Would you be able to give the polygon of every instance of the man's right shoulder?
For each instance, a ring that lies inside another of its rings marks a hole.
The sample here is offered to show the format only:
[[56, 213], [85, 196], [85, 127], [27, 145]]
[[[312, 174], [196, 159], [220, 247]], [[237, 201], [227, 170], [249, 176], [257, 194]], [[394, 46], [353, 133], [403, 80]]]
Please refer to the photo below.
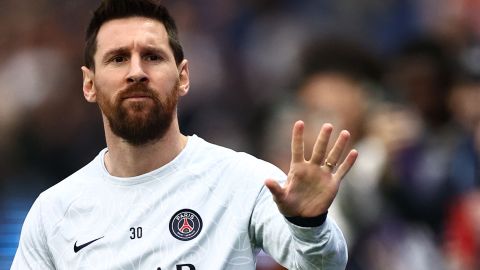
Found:
[[80, 169], [61, 181], [44, 191], [40, 195], [42, 203], [50, 206], [67, 207], [73, 201], [88, 189], [92, 188], [97, 183], [102, 180], [101, 170], [99, 167], [98, 155], [96, 158]]

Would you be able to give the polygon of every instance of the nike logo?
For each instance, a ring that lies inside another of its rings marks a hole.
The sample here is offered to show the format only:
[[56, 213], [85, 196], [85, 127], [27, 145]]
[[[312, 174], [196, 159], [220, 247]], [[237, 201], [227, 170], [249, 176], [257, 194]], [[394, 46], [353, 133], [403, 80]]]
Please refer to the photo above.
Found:
[[96, 241], [104, 237], [104, 236], [98, 238], [88, 242], [81, 245], [77, 246], [77, 241], [75, 242], [74, 247], [74, 251], [75, 253], [79, 252], [82, 249], [86, 247]]

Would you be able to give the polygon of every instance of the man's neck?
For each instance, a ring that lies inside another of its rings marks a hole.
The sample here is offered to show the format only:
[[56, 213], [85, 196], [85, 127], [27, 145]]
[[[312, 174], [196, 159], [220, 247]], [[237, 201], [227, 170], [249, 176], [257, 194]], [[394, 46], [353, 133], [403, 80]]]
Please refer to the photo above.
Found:
[[105, 156], [105, 165], [109, 173], [114, 176], [121, 177], [131, 177], [144, 174], [159, 168], [171, 161], [183, 150], [187, 142], [187, 137], [181, 134], [178, 127], [178, 123], [174, 121], [164, 137], [156, 141], [140, 146], [134, 146], [128, 143], [124, 140], [113, 134], [110, 130], [106, 130], [106, 136], [108, 151]]

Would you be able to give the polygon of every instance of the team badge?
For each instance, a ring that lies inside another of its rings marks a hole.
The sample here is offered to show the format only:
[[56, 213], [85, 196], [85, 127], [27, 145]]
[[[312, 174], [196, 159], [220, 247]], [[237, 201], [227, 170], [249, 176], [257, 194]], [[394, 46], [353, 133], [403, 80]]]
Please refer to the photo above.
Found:
[[190, 209], [182, 209], [174, 214], [171, 219], [169, 223], [169, 228], [172, 236], [179, 240], [184, 241], [188, 241], [193, 239], [198, 236], [202, 229], [203, 224], [200, 215], [194, 211]]

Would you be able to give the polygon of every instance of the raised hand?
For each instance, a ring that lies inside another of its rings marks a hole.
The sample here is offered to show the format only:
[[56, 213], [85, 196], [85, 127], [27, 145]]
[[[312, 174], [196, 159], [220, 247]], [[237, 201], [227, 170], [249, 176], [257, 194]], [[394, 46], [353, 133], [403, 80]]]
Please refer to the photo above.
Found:
[[269, 188], [280, 211], [284, 216], [291, 217], [295, 216], [304, 217], [315, 217], [327, 212], [337, 193], [342, 179], [353, 165], [358, 155], [357, 150], [351, 150], [343, 161], [339, 162], [350, 138], [349, 131], [343, 130], [340, 134], [331, 150], [327, 153], [328, 142], [334, 127], [330, 124], [324, 124], [321, 129], [314, 146], [310, 160], [306, 160], [304, 156], [304, 142], [303, 138], [304, 124], [302, 121], [297, 121], [293, 127], [292, 136], [292, 158], [287, 180], [282, 188], [275, 180], [269, 179], [265, 181], [265, 185]]

